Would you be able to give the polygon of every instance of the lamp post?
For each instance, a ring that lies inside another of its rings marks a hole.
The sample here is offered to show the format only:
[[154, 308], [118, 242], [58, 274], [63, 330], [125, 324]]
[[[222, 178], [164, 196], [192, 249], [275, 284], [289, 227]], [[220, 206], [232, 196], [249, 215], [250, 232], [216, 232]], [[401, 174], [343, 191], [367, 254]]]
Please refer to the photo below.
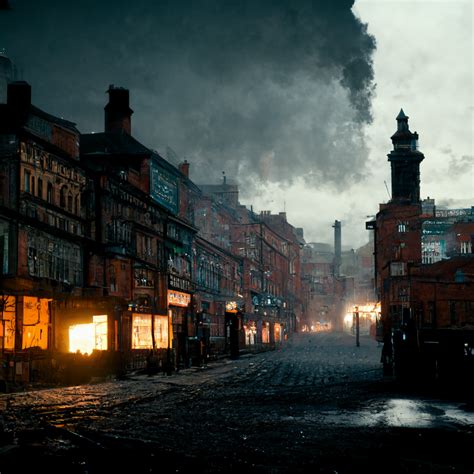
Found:
[[355, 306], [355, 314], [356, 332], [356, 346], [359, 347], [360, 347], [359, 333], [360, 326], [359, 328], [359, 310], [358, 306]]

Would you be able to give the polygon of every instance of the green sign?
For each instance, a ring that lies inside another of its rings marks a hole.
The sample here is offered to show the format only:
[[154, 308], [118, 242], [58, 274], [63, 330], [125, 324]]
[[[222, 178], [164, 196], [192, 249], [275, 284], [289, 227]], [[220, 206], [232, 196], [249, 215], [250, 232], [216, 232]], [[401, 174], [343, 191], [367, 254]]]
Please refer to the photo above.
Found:
[[178, 183], [177, 178], [163, 168], [154, 160], [152, 160], [150, 174], [150, 193], [152, 198], [158, 203], [176, 215], [178, 212]]

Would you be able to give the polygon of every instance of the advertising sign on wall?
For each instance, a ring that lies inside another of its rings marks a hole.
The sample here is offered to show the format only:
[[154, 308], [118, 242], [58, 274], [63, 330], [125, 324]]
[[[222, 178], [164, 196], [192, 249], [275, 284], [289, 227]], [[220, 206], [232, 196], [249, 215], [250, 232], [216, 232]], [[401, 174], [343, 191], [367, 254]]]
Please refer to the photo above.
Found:
[[153, 160], [151, 162], [150, 177], [150, 193], [152, 198], [158, 203], [176, 215], [178, 211], [178, 183], [176, 178], [170, 173], [160, 166], [157, 161]]
[[168, 304], [176, 306], [185, 307], [189, 306], [191, 299], [191, 295], [186, 293], [181, 292], [172, 290], [168, 290]]

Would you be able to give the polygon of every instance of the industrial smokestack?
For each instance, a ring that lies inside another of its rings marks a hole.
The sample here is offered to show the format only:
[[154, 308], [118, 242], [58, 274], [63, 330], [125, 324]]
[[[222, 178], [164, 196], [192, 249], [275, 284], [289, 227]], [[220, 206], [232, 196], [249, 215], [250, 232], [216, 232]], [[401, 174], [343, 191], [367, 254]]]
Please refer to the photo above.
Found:
[[341, 222], [336, 219], [333, 226], [334, 230], [334, 247], [335, 251], [334, 256], [334, 277], [340, 277], [341, 257], [342, 253], [341, 238]]

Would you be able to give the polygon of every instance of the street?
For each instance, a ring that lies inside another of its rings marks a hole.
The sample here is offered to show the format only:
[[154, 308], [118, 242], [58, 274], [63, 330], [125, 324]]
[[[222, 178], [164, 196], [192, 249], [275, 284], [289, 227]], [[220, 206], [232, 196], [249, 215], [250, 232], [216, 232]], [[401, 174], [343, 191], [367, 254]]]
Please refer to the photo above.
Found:
[[132, 471], [137, 472], [319, 472], [328, 473], [371, 472], [416, 473], [473, 472], [474, 464], [470, 451], [474, 440], [474, 415], [472, 402], [464, 395], [448, 396], [400, 387], [392, 380], [383, 378], [380, 365], [380, 346], [366, 336], [361, 336], [360, 347], [356, 347], [354, 337], [344, 333], [296, 334], [279, 349], [254, 355], [246, 353], [237, 360], [222, 359], [205, 367], [188, 369], [168, 377], [164, 375], [132, 375], [126, 379], [93, 384], [4, 395], [0, 396], [0, 472], [24, 472], [29, 468], [74, 472]]

